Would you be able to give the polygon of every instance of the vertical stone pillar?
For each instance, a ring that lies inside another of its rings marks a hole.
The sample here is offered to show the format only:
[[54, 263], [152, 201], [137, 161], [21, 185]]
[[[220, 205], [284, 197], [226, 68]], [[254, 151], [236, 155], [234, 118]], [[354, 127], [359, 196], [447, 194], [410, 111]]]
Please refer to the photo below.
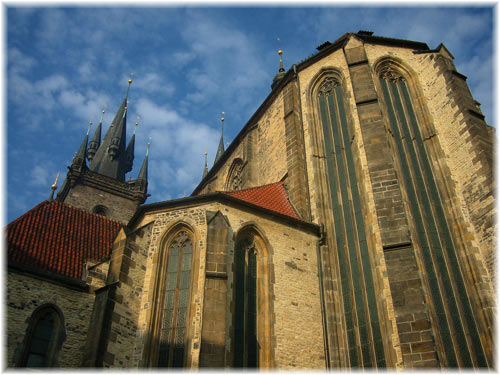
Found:
[[232, 232], [228, 221], [219, 211], [215, 213], [207, 211], [207, 246], [205, 284], [203, 311], [203, 320], [200, 355], [200, 367], [209, 368], [221, 368], [225, 366], [226, 340], [227, 287], [228, 241], [228, 237]]
[[288, 192], [291, 201], [299, 213], [302, 219], [307, 221], [310, 220], [309, 201], [307, 189], [306, 173], [304, 149], [304, 141], [302, 129], [300, 121], [300, 106], [297, 93], [298, 93], [297, 81], [293, 80], [283, 90], [284, 113], [288, 178]]

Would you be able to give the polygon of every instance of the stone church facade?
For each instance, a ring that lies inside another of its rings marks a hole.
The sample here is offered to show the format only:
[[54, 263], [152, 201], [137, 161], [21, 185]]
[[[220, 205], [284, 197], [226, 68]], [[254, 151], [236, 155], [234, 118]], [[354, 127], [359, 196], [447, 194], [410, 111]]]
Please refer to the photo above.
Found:
[[375, 36], [369, 31], [360, 31], [320, 45], [316, 54], [286, 70], [281, 63], [270, 93], [225, 151], [223, 141], [211, 170], [206, 168], [201, 181], [190, 197], [146, 205], [148, 154], [136, 179], [125, 181], [134, 159], [134, 134], [126, 145], [126, 97], [101, 142], [101, 123], [90, 141], [87, 133], [56, 198], [43, 202], [7, 226], [8, 257], [5, 360], [8, 367], [203, 368], [320, 369], [381, 368], [394, 369], [427, 368], [493, 368], [495, 208], [493, 169], [493, 130], [485, 122], [478, 103], [472, 97], [464, 76], [455, 69], [452, 55], [443, 44], [432, 50], [424, 43]]

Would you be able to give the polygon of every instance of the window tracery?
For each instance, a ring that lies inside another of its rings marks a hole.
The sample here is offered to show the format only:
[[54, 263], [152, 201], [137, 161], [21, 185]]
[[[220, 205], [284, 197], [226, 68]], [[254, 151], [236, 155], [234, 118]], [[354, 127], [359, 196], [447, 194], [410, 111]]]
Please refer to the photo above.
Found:
[[241, 190], [243, 187], [243, 180], [242, 176], [243, 166], [243, 161], [238, 158], [233, 163], [230, 169], [226, 183], [226, 191], [232, 191]]

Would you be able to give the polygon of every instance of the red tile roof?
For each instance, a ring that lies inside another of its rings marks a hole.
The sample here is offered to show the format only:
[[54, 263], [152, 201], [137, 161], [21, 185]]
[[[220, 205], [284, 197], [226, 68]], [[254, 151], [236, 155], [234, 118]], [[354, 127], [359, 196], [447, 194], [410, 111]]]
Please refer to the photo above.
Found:
[[90, 259], [99, 261], [109, 256], [113, 242], [121, 226], [118, 222], [105, 217], [89, 213], [56, 201], [44, 201], [8, 225], [6, 229], [6, 233], [8, 244], [8, 257], [9, 261], [29, 267], [52, 272], [68, 277], [78, 279], [82, 277], [84, 263]]
[[283, 182], [274, 183], [266, 185], [242, 190], [225, 192], [221, 191], [219, 192], [252, 204], [256, 205], [275, 212], [300, 220], [298, 216], [290, 202]]

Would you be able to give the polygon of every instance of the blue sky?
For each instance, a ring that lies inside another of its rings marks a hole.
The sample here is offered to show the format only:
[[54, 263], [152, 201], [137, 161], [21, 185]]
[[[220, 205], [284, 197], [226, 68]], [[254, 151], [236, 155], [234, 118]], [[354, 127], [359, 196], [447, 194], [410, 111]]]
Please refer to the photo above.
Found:
[[377, 8], [366, 5], [356, 7], [323, 3], [311, 9], [300, 5], [231, 7], [227, 4], [181, 7], [53, 7], [5, 6], [6, 91], [5, 106], [7, 125], [5, 140], [7, 187], [7, 223], [49, 197], [51, 185], [57, 173], [61, 172], [60, 187], [73, 157], [85, 135], [89, 120], [98, 123], [102, 108], [106, 104], [103, 131], [107, 130], [124, 96], [129, 75], [134, 71], [134, 81], [130, 90], [127, 135], [132, 134], [136, 118], [140, 116], [136, 137], [136, 155], [131, 176], [135, 179], [144, 157], [148, 138], [152, 138], [149, 162], [149, 203], [188, 196], [201, 180], [205, 150], [211, 167], [219, 139], [221, 111], [225, 111], [225, 142], [231, 142], [271, 90], [270, 85], [279, 65], [277, 49], [281, 48], [286, 69], [315, 53], [315, 47], [328, 40], [333, 41], [345, 33], [371, 29], [376, 35], [422, 41], [434, 48], [442, 42], [453, 53], [458, 71], [466, 75], [474, 98], [480, 102], [488, 123], [493, 126], [493, 53], [494, 5], [430, 7], [390, 6]]

